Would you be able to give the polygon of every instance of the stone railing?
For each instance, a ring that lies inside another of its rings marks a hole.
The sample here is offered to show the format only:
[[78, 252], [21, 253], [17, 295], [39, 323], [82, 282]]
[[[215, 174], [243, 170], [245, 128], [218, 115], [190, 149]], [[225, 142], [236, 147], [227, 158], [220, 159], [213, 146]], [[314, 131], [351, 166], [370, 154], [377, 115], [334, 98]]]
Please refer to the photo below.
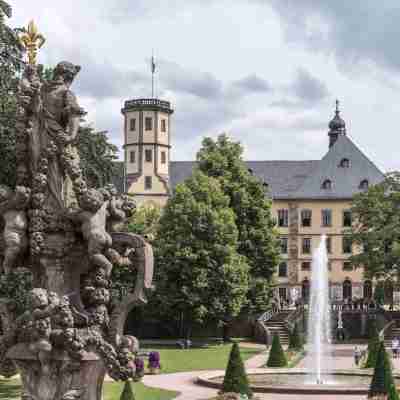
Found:
[[144, 106], [154, 106], [167, 109], [169, 110], [171, 109], [170, 104], [170, 102], [158, 99], [152, 98], [146, 98], [148, 99], [142, 98], [144, 99], [139, 99], [129, 100], [125, 101], [124, 106], [124, 108], [128, 108]]

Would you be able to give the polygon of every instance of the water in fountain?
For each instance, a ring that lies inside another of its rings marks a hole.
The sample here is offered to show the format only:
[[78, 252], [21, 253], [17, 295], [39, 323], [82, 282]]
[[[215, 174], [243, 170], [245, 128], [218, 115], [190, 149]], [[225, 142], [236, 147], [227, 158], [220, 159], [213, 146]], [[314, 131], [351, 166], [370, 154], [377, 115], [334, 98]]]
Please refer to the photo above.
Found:
[[[331, 358], [331, 339], [329, 289], [328, 276], [328, 261], [326, 245], [326, 236], [322, 235], [319, 246], [313, 254], [311, 280], [311, 286], [309, 308], [308, 325], [307, 348], [308, 353], [307, 360], [307, 365], [312, 382], [317, 384], [328, 383], [322, 381], [326, 380], [326, 375], [322, 374], [322, 370], [327, 368], [330, 364]], [[324, 380], [321, 376], [324, 375]]]

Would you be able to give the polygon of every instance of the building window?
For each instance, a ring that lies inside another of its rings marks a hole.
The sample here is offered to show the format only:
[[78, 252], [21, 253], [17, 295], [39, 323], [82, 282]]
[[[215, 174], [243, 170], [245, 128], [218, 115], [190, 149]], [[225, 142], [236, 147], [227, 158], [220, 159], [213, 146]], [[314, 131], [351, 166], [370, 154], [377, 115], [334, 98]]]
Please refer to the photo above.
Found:
[[310, 283], [308, 279], [305, 279], [302, 283], [302, 298], [304, 301], [308, 301], [309, 300], [310, 292]]
[[366, 280], [364, 283], [363, 288], [363, 297], [366, 299], [371, 299], [373, 295], [372, 287], [372, 283], [370, 280]]
[[304, 271], [310, 271], [311, 269], [311, 263], [307, 261], [308, 262], [302, 262], [301, 265], [301, 270]]
[[145, 189], [147, 190], [151, 190], [152, 188], [152, 177], [150, 176], [146, 176], [145, 179]]
[[281, 227], [288, 227], [288, 209], [280, 209], [282, 210], [278, 210], [278, 226]]
[[282, 278], [288, 277], [287, 276], [287, 263], [285, 262], [281, 262], [279, 265], [278, 272], [278, 276]]
[[322, 189], [328, 190], [332, 189], [332, 184], [331, 180], [327, 179], [322, 183]]
[[369, 186], [369, 184], [368, 180], [364, 179], [366, 180], [362, 180], [360, 183], [360, 184], [359, 188], [363, 190], [367, 190]]
[[152, 125], [152, 121], [153, 121], [151, 117], [146, 117], [145, 120], [145, 130], [147, 131], [151, 131], [153, 129]]
[[346, 262], [343, 263], [343, 270], [346, 271], [351, 271], [353, 270], [353, 266], [352, 266], [351, 262], [346, 261]]
[[332, 269], [332, 264], [329, 260], [327, 264], [328, 271], [331, 271]]
[[303, 238], [302, 241], [302, 253], [305, 254], [310, 254], [311, 252], [311, 238]]
[[351, 254], [352, 252], [352, 241], [350, 237], [348, 236], [343, 236], [342, 241], [343, 253], [346, 254]]
[[328, 254], [331, 254], [332, 252], [332, 250], [331, 237], [327, 237], [326, 240], [326, 249]]
[[136, 161], [136, 153], [135, 151], [131, 151], [130, 154], [130, 161], [131, 163], [135, 163]]
[[352, 284], [350, 280], [348, 279], [346, 279], [343, 283], [343, 298], [346, 299], [352, 299]]
[[166, 132], [166, 121], [167, 120], [163, 119], [161, 121], [161, 132]]
[[131, 131], [135, 131], [136, 129], [136, 120], [137, 119], [134, 118], [130, 119], [130, 129]]
[[305, 209], [301, 211], [301, 223], [303, 227], [311, 227], [312, 221], [312, 211], [307, 209]]
[[152, 150], [150, 149], [146, 149], [145, 152], [145, 161], [148, 162], [152, 162]]
[[346, 227], [351, 227], [352, 225], [352, 215], [350, 210], [347, 210], [343, 211], [343, 226]]
[[323, 211], [322, 209], [322, 226], [325, 227], [331, 227], [332, 225], [332, 210], [328, 209], [324, 209]]
[[283, 287], [280, 287], [279, 290], [279, 295], [280, 299], [284, 300], [285, 302], [287, 299], [287, 288]]
[[288, 238], [286, 237], [282, 237], [280, 238], [281, 254], [287, 254], [288, 252]]
[[349, 168], [350, 166], [350, 160], [346, 158], [343, 158], [340, 162], [340, 167], [345, 168]]
[[161, 164], [166, 164], [166, 153], [167, 152], [163, 151], [161, 153]]

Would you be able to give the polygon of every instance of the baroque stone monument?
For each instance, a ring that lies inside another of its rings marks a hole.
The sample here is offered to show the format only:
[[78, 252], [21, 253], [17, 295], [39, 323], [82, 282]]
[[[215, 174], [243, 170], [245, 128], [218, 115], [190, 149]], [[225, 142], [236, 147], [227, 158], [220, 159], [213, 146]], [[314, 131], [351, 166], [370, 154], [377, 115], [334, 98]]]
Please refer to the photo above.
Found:
[[[41, 79], [40, 67], [35, 64], [37, 49], [44, 41], [32, 22], [22, 40], [28, 52], [29, 60], [19, 84], [16, 131], [17, 183], [15, 189], [0, 184], [0, 212], [3, 222], [2, 274], [7, 274], [21, 266], [29, 269], [33, 277], [34, 289], [29, 292], [27, 309], [21, 315], [15, 315], [12, 299], [2, 299], [0, 310], [4, 334], [0, 340], [0, 374], [10, 376], [17, 372], [22, 376], [23, 400], [100, 400], [102, 396], [102, 384], [106, 373], [115, 380], [140, 379], [141, 371], [136, 370], [135, 359], [138, 349], [137, 338], [123, 335], [123, 328], [128, 312], [136, 305], [146, 302], [146, 290], [151, 288], [153, 272], [153, 259], [151, 246], [140, 236], [119, 231], [125, 219], [135, 211], [135, 204], [128, 196], [118, 195], [112, 185], [99, 189], [88, 188], [81, 170], [77, 148], [77, 137], [80, 120], [84, 113], [70, 88], [81, 67], [62, 61], [56, 66], [52, 80]], [[121, 266], [131, 268], [137, 275], [135, 289], [121, 300], [111, 302], [110, 281], [112, 270]]]

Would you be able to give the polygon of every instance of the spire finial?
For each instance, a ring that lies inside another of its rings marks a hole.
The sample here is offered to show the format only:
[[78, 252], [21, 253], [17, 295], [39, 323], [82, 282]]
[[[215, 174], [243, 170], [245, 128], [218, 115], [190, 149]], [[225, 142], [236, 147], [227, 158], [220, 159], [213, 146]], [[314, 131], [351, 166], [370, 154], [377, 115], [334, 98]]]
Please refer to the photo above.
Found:
[[156, 69], [156, 67], [154, 55], [154, 48], [152, 51], [151, 65], [152, 79], [152, 98], [154, 98], [154, 76]]
[[18, 37], [20, 42], [27, 52], [28, 58], [28, 63], [35, 66], [37, 57], [38, 50], [42, 47], [45, 42], [44, 36], [40, 33], [39, 33], [38, 29], [33, 20], [31, 20], [28, 25], [27, 29]]
[[335, 113], [338, 115], [340, 113], [339, 106], [339, 101], [340, 100], [336, 99], [336, 109]]

